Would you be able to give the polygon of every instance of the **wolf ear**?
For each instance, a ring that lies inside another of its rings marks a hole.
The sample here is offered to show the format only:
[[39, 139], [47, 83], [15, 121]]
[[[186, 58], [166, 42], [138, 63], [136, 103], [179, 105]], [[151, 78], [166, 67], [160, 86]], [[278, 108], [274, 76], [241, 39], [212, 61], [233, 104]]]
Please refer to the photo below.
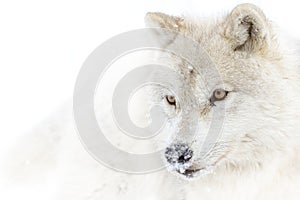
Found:
[[267, 19], [261, 9], [254, 5], [250, 4], [241, 4], [234, 8], [230, 14], [227, 17], [225, 21], [225, 37], [231, 41], [232, 46], [235, 51], [243, 51], [254, 52], [262, 50], [266, 48], [268, 44], [269, 30]]
[[163, 13], [155, 12], [150, 12], [146, 14], [145, 18], [145, 22], [146, 26], [151, 27], [155, 27], [166, 28], [170, 30], [177, 31], [179, 31], [183, 24], [183, 18], [171, 16]]

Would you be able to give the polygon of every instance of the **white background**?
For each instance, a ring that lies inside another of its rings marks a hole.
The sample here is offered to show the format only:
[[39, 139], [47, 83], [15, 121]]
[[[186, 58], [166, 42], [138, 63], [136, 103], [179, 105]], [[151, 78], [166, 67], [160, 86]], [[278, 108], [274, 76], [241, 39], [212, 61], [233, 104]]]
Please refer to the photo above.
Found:
[[[27, 131], [37, 123], [46, 118], [60, 105], [71, 99], [76, 76], [83, 62], [92, 50], [107, 39], [119, 33], [130, 30], [143, 27], [144, 23], [143, 19], [146, 12], [153, 11], [159, 11], [179, 15], [184, 13], [207, 16], [224, 14], [240, 3], [247, 1], [187, 0], [112, 0], [103, 1], [99, 0], [92, 1], [60, 0], [43, 1], [39, 0], [15, 0], [5, 1], [1, 0], [0, 5], [0, 116], [1, 123], [0, 130], [2, 141], [11, 140], [20, 134]], [[248, 1], [254, 3], [261, 7], [268, 17], [293, 36], [297, 37], [300, 33], [299, 21], [300, 17], [299, 6], [296, 0], [274, 1]]]

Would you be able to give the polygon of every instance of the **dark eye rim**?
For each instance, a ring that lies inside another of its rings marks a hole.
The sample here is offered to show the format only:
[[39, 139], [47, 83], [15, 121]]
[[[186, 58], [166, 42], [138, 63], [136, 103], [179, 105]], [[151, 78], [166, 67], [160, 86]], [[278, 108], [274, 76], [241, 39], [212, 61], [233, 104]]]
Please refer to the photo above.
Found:
[[[229, 92], [229, 91], [222, 89], [218, 89], [214, 90], [214, 91], [212, 95], [209, 100], [212, 105], [215, 105], [214, 102], [219, 101], [220, 101], [224, 100], [227, 96]], [[220, 90], [225, 91], [225, 94], [223, 98], [216, 98], [215, 95], [214, 95], [217, 90]]]
[[[166, 95], [165, 97], [167, 101], [170, 105], [176, 106], [176, 100], [175, 96], [170, 95]], [[171, 97], [174, 98], [174, 102], [169, 101], [169, 98], [167, 97]]]

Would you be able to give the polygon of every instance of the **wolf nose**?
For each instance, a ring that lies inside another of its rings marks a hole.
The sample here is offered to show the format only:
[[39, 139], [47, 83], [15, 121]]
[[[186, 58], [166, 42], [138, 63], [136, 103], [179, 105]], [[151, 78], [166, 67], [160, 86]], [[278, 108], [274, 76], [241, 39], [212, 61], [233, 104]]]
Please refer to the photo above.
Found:
[[167, 161], [171, 164], [175, 164], [177, 163], [182, 164], [186, 163], [191, 159], [193, 155], [193, 151], [185, 144], [179, 143], [181, 144], [174, 144], [169, 147], [166, 148], [165, 155]]

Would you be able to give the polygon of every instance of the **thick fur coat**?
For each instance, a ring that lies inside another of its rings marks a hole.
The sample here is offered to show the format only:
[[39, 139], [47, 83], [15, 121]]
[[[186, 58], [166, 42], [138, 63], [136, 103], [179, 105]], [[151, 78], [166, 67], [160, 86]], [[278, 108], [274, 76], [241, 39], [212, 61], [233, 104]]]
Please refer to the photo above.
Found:
[[[146, 24], [151, 27], [159, 27], [178, 32], [197, 41], [205, 50], [215, 64], [223, 81], [222, 85], [213, 77], [204, 77], [210, 83], [207, 90], [203, 93], [200, 75], [193, 73], [182, 61], [174, 59], [174, 69], [182, 74], [182, 79], [176, 80], [181, 88], [188, 87], [194, 95], [183, 92], [178, 95], [182, 104], [176, 107], [169, 105], [163, 97], [170, 94], [162, 90], [153, 90], [153, 99], [163, 106], [169, 119], [172, 143], [181, 142], [187, 143], [194, 152], [190, 164], [199, 168], [213, 167], [213, 173], [202, 176], [196, 174], [191, 178], [187, 178], [174, 167], [143, 175], [132, 175], [114, 171], [101, 165], [91, 157], [81, 144], [77, 136], [70, 108], [65, 109], [48, 121], [36, 128], [34, 132], [21, 140], [14, 153], [9, 156], [4, 168], [5, 176], [10, 182], [7, 188], [17, 187], [36, 190], [37, 196], [50, 199], [63, 200], [69, 199], [78, 200], [109, 200], [113, 199], [134, 200], [211, 200], [228, 199], [232, 200], [299, 199], [300, 177], [300, 148], [299, 113], [300, 89], [299, 56], [295, 43], [282, 38], [261, 10], [254, 5], [242, 4], [233, 9], [230, 13], [217, 19], [200, 19], [187, 16], [175, 17], [160, 13], [147, 13]], [[219, 101], [214, 102], [214, 106], [208, 103], [212, 94], [217, 89], [227, 90], [227, 97], [221, 101], [226, 103], [225, 119], [221, 136], [208, 156], [201, 158], [198, 146], [202, 143], [200, 135], [194, 142], [184, 131], [190, 124], [195, 119], [201, 128], [200, 134], [206, 133], [213, 109], [217, 114]], [[198, 119], [191, 118], [179, 110], [188, 111], [190, 105], [199, 112]]]

